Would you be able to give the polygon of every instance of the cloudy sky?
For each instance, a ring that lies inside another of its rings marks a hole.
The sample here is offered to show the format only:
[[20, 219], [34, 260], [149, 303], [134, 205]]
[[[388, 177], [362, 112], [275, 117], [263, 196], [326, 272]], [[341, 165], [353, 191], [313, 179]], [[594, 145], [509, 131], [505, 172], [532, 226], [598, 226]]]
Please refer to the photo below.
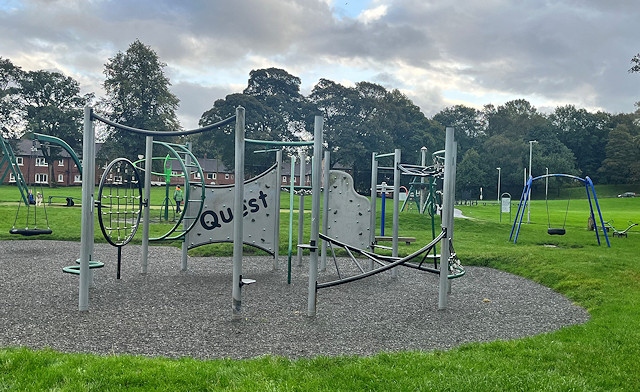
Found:
[[560, 105], [571, 104], [591, 111], [602, 110], [612, 113], [633, 112], [635, 102], [640, 101], [640, 74], [630, 74], [631, 58], [640, 51], [640, 5], [634, 0], [219, 0], [0, 0], [0, 57], [7, 58], [25, 70], [55, 70], [71, 76], [81, 84], [83, 91], [101, 96], [104, 64], [119, 51], [123, 52], [137, 38], [157, 52], [172, 83], [172, 90], [181, 101], [179, 115], [184, 128], [195, 128], [200, 115], [210, 108], [215, 100], [244, 90], [251, 70], [272, 67], [281, 68], [302, 79], [302, 93], [307, 95], [321, 77], [346, 85], [367, 81], [402, 91], [429, 117], [448, 106], [462, 104], [479, 108], [488, 103], [500, 105], [510, 100], [524, 98], [544, 112]]

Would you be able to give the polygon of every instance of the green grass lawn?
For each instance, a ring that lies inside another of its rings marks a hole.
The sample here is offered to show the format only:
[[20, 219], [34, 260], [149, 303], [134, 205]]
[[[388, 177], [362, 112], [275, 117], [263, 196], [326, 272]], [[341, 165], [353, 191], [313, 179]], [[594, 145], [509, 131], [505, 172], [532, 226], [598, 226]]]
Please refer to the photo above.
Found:
[[[209, 360], [150, 358], [124, 355], [98, 356], [86, 354], [64, 354], [48, 350], [35, 351], [16, 347], [0, 348], [0, 390], [54, 390], [58, 391], [159, 390], [317, 391], [328, 390], [357, 391], [361, 390], [400, 391], [428, 390], [447, 391], [640, 391], [640, 374], [638, 362], [640, 349], [640, 227], [632, 229], [626, 238], [611, 238], [611, 249], [604, 243], [598, 247], [594, 231], [587, 231], [588, 205], [586, 199], [572, 196], [564, 224], [567, 200], [532, 200], [530, 223], [523, 223], [517, 245], [508, 239], [513, 222], [503, 213], [501, 222], [498, 202], [480, 203], [476, 206], [459, 206], [464, 215], [473, 219], [455, 219], [454, 246], [464, 265], [488, 266], [524, 276], [563, 294], [589, 311], [592, 320], [583, 325], [568, 327], [555, 332], [516, 340], [467, 344], [447, 351], [384, 353], [369, 357], [318, 358], [293, 360], [269, 356], [246, 360]], [[628, 221], [640, 222], [640, 198], [601, 197], [600, 202], [604, 218], [620, 230], [626, 228]], [[52, 207], [47, 210], [55, 234], [46, 238], [79, 241], [80, 207]], [[401, 245], [402, 255], [414, 250], [432, 237], [429, 217], [406, 211], [400, 215], [400, 235], [417, 237], [418, 241], [410, 246]], [[14, 219], [18, 195], [8, 199], [11, 189], [0, 188], [0, 248], [2, 240], [17, 239], [7, 233]], [[549, 220], [554, 227], [566, 227], [566, 236], [550, 236], [546, 233]], [[219, 246], [206, 252], [230, 252], [230, 247]], [[425, 324], [424, 334], [447, 333], [433, 330]], [[283, 231], [280, 249], [286, 251], [286, 235]], [[282, 221], [285, 228], [289, 215], [283, 212]], [[389, 208], [387, 222], [390, 233], [391, 212]], [[55, 189], [47, 192], [70, 192], [66, 189]], [[424, 301], [438, 301], [435, 297]]]

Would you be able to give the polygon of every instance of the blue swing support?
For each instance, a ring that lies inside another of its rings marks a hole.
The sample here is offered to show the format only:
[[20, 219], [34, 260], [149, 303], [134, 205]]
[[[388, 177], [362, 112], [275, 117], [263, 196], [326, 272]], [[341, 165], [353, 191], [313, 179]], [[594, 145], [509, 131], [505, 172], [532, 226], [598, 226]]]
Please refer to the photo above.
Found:
[[[530, 196], [533, 181], [551, 177], [561, 177], [570, 178], [579, 181], [584, 184], [587, 197], [589, 202], [590, 214], [591, 219], [595, 222], [594, 205], [598, 214], [599, 220], [599, 224], [594, 225], [596, 238], [599, 246], [601, 244], [599, 228], [601, 229], [608, 247], [611, 246], [597, 197], [593, 182], [589, 177], [582, 178], [567, 174], [546, 174], [536, 177], [529, 176], [528, 180], [524, 187], [518, 206], [518, 209], [513, 223], [510, 235], [510, 242], [512, 239], [514, 244], [517, 243], [519, 233], [526, 206]], [[564, 233], [554, 233], [549, 234], [565, 234]], [[553, 231], [558, 229], [549, 229]]]

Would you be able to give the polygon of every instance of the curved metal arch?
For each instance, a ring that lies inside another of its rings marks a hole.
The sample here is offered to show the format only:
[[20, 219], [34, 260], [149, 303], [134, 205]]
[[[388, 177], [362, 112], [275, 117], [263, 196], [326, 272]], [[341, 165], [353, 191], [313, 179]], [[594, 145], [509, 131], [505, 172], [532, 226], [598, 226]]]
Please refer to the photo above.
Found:
[[[195, 226], [203, 208], [205, 197], [205, 189], [204, 174], [200, 165], [197, 159], [187, 147], [183, 145], [154, 141], [153, 143], [164, 147], [168, 150], [170, 155], [178, 161], [185, 176], [184, 204], [179, 217], [172, 228], [166, 233], [158, 237], [149, 238], [149, 241], [174, 240], [180, 239]], [[186, 156], [188, 155], [191, 159], [192, 165], [190, 166], [196, 169], [199, 175], [200, 183], [193, 186], [200, 186], [201, 191], [199, 199], [191, 198], [191, 184], [189, 179], [187, 166], [177, 150], [178, 150]], [[199, 203], [197, 208], [198, 212], [194, 217], [185, 217], [187, 207], [190, 202], [195, 202]], [[186, 223], [185, 227], [178, 235], [172, 236], [184, 221]], [[191, 221], [188, 223], [185, 221]]]
[[131, 132], [147, 136], [182, 136], [199, 133], [212, 130], [229, 124], [236, 120], [236, 116], [235, 115], [210, 125], [200, 128], [183, 131], [158, 131], [146, 130], [128, 126], [112, 121], [94, 113], [91, 108], [91, 120], [98, 120], [113, 127]]

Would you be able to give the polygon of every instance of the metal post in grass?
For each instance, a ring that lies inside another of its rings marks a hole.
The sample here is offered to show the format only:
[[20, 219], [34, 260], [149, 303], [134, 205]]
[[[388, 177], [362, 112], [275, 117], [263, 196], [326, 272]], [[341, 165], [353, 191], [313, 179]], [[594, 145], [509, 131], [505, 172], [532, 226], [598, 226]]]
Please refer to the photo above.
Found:
[[438, 308], [442, 310], [447, 308], [448, 302], [449, 281], [448, 283], [450, 248], [448, 242], [452, 235], [452, 230], [453, 214], [455, 195], [455, 172], [455, 155], [454, 128], [446, 127], [445, 155], [445, 160], [443, 190], [442, 225], [446, 232], [441, 249], [439, 280], [439, 303]]
[[242, 285], [241, 281], [242, 269], [243, 237], [244, 177], [245, 141], [245, 109], [237, 106], [236, 111], [235, 138], [235, 175], [234, 182], [235, 190], [233, 212], [234, 217], [233, 236], [232, 300], [232, 319], [241, 319], [241, 291]]
[[141, 257], [141, 274], [147, 274], [148, 262], [149, 236], [150, 222], [150, 203], [152, 162], [153, 140], [153, 136], [146, 136], [145, 161], [144, 189], [143, 200], [144, 200], [143, 207], [143, 225]]
[[79, 310], [84, 311], [88, 310], [89, 302], [89, 294], [90, 274], [89, 263], [92, 258], [94, 239], [94, 202], [95, 180], [95, 138], [92, 120], [92, 108], [87, 105], [84, 109], [83, 150], [83, 157], [82, 164], [83, 168], [82, 179], [82, 204], [81, 237], [80, 272], [79, 281]]
[[[392, 257], [398, 257], [398, 247], [399, 243], [398, 239], [399, 235], [399, 201], [401, 173], [399, 167], [401, 163], [401, 149], [394, 149], [394, 181], [393, 214], [393, 226], [392, 230], [393, 234], [392, 243]], [[399, 274], [399, 268], [392, 268], [392, 278], [397, 278]]]
[[314, 129], [314, 158], [312, 161], [312, 212], [311, 224], [310, 245], [309, 279], [308, 292], [308, 317], [314, 317], [316, 313], [317, 278], [318, 272], [318, 249], [320, 206], [321, 171], [322, 157], [322, 145], [323, 139], [322, 135], [323, 121], [323, 116], [315, 116]]

